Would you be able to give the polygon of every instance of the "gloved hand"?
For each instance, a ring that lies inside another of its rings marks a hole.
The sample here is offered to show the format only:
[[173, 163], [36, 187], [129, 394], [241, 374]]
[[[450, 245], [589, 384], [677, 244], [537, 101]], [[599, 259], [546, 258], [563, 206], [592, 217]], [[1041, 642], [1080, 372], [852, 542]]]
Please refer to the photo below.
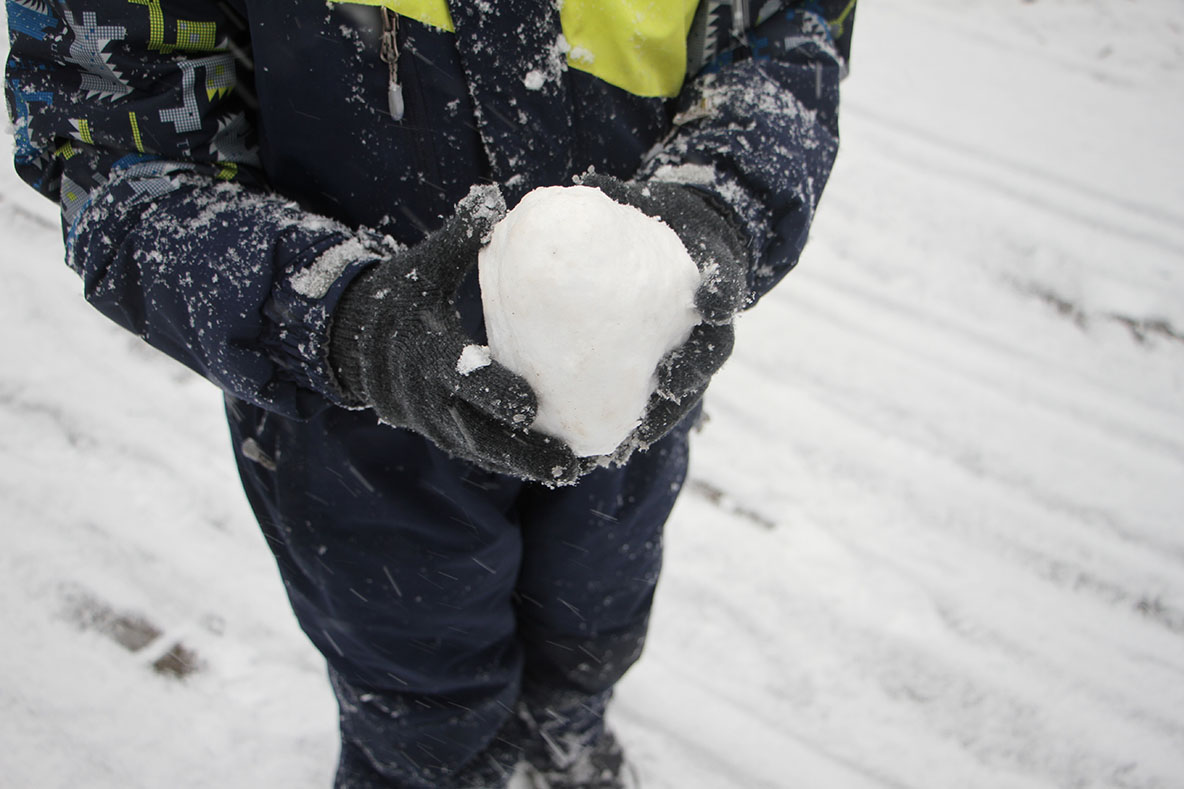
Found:
[[660, 219], [676, 233], [700, 271], [702, 279], [695, 296], [695, 305], [702, 318], [686, 342], [665, 356], [657, 369], [658, 387], [634, 436], [643, 447], [658, 440], [677, 424], [701, 399], [710, 380], [730, 355], [734, 344], [733, 318], [748, 298], [747, 276], [749, 257], [739, 232], [706, 195], [691, 187], [665, 182], [623, 182], [611, 176], [591, 172], [579, 181], [584, 185], [598, 188], [613, 200], [633, 207], [652, 217]]
[[385, 423], [419, 432], [445, 451], [493, 471], [552, 484], [570, 483], [588, 468], [588, 462], [578, 459], [563, 442], [527, 430], [537, 412], [537, 401], [528, 384], [495, 361], [462, 374], [457, 367], [463, 350], [471, 342], [462, 329], [454, 302], [458, 288], [473, 265], [489, 231], [505, 214], [505, 202], [496, 186], [474, 188], [443, 226], [414, 246], [404, 249], [363, 272], [348, 286], [331, 318], [329, 361], [347, 398], [362, 406], [371, 406]]

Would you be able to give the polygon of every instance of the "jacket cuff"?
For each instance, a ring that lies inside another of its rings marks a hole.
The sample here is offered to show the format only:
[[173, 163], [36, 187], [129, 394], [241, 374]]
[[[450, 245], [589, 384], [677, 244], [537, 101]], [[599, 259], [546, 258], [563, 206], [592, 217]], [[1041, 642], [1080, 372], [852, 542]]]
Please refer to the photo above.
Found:
[[276, 250], [279, 257], [290, 261], [278, 278], [266, 311], [269, 322], [269, 332], [265, 342], [277, 367], [277, 376], [325, 396], [336, 405], [349, 408], [360, 408], [364, 404], [342, 385], [330, 363], [330, 330], [334, 312], [347, 289], [362, 271], [389, 256], [391, 249], [388, 241], [366, 231], [353, 236], [335, 234], [292, 256]]
[[748, 262], [749, 294], [760, 292], [758, 280], [761, 275], [757, 264], [773, 233], [771, 214], [766, 206], [736, 180], [712, 166], [700, 164], [664, 164], [648, 167], [645, 178], [652, 181], [680, 185], [698, 193], [720, 217], [742, 249]]

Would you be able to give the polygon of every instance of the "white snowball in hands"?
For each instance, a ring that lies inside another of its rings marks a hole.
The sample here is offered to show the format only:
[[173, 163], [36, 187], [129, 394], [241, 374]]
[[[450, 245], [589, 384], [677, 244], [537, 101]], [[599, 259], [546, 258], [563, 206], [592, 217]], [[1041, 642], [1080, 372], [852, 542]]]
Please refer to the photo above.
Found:
[[577, 456], [607, 455], [618, 448], [638, 424], [657, 385], [655, 370], [664, 355], [685, 342], [699, 318], [693, 301], [701, 276], [676, 234], [664, 224], [634, 208], [616, 203], [595, 187], [542, 187], [530, 193], [494, 227], [489, 245], [479, 255], [479, 278], [491, 357], [527, 380], [539, 399], [538, 415], [531, 428], [565, 441]]

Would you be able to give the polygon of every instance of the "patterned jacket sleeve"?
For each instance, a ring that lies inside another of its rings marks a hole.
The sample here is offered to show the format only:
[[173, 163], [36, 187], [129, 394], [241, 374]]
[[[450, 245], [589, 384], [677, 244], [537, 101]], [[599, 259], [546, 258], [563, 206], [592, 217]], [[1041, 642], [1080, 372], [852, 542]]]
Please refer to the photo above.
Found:
[[[717, 0], [703, 0], [692, 34], [698, 33], [698, 45], [690, 48], [693, 68], [696, 58], [705, 65], [684, 87], [671, 136], [643, 166], [639, 177], [682, 183], [699, 188], [732, 214], [746, 236], [755, 263], [749, 274], [750, 305], [770, 289], [798, 262], [813, 216], [838, 149], [839, 82], [846, 72], [856, 0], [812, 0], [784, 3], [770, 14], [769, 3]], [[759, 19], [748, 19], [748, 7], [762, 7]]]
[[147, 0], [104, 2], [9, 0], [10, 54], [6, 72], [6, 99], [15, 131], [15, 165], [22, 178], [61, 206], [67, 261], [83, 278], [85, 297], [105, 315], [242, 399], [298, 417], [324, 404], [319, 395], [336, 392], [322, 361], [327, 352], [326, 325], [348, 266], [360, 267], [380, 256], [380, 244], [268, 193], [258, 172], [247, 96], [239, 88], [236, 37], [242, 29], [224, 3]]

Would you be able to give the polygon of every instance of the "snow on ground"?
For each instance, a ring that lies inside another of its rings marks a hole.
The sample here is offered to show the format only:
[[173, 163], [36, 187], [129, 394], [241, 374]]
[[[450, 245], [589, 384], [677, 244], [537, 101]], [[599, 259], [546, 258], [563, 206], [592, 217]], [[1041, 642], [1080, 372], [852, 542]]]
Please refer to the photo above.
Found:
[[[1184, 153], [1184, 10], [1172, 0], [882, 0], [860, 7], [854, 73], [845, 88], [843, 151], [802, 267], [740, 323], [738, 351], [710, 393], [711, 422], [698, 438], [691, 482], [669, 525], [667, 565], [646, 657], [622, 684], [614, 719], [649, 789], [838, 789], [870, 787], [1184, 787]], [[78, 280], [61, 264], [55, 212], [4, 169], [0, 179], [1, 335], [0, 371], [0, 787], [234, 788], [327, 786], [335, 754], [334, 709], [318, 657], [300, 635], [236, 481], [216, 391], [110, 326], [81, 301]]]

